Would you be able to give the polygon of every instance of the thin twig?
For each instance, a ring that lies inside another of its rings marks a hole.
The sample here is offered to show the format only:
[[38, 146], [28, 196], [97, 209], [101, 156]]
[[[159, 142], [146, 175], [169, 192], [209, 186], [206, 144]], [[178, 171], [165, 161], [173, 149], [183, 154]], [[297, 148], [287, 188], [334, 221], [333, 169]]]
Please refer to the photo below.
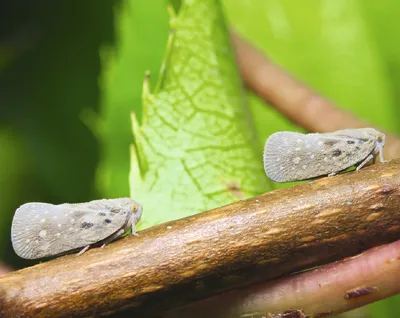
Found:
[[397, 278], [400, 272], [400, 240], [373, 248], [358, 255], [307, 271], [283, 277], [272, 281], [255, 284], [211, 297], [183, 307], [174, 309], [161, 316], [165, 318], [200, 318], [205, 317], [216, 318], [235, 317], [258, 318], [265, 317], [268, 312], [271, 318], [301, 317], [290, 313], [294, 310], [303, 312], [306, 317], [325, 317], [345, 312], [384, 298], [400, 293], [400, 285]]
[[[300, 126], [312, 132], [329, 132], [349, 128], [374, 127], [370, 123], [362, 120], [349, 112], [339, 108], [331, 101], [317, 93], [305, 84], [295, 78], [282, 68], [271, 61], [253, 46], [233, 31], [232, 37], [240, 70], [245, 84], [258, 95], [273, 106], [281, 113]], [[385, 154], [387, 158], [391, 159], [400, 157], [400, 137], [386, 133], [387, 135], [387, 145], [385, 148]], [[382, 131], [378, 126], [377, 128]]]

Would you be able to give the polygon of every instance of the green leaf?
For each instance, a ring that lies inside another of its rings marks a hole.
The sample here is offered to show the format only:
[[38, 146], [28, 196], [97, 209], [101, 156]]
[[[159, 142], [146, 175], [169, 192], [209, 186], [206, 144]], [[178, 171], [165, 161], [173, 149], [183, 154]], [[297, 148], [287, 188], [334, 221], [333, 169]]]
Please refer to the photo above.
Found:
[[[400, 304], [399, 306], [400, 299], [400, 295], [396, 295], [387, 299], [381, 300], [383, 301], [376, 302], [368, 306], [369, 312], [371, 315], [371, 317], [382, 318], [400, 317]], [[395, 279], [397, 278], [392, 278]]]
[[269, 189], [262, 165], [262, 146], [258, 143], [251, 117], [243, 94], [242, 85], [234, 59], [231, 45], [218, 2], [214, 0], [188, 0], [183, 2], [178, 16], [175, 16], [171, 6], [171, 31], [161, 76], [152, 94], [149, 90], [147, 80], [144, 85], [143, 106], [143, 124], [139, 125], [136, 114], [132, 116], [133, 131], [136, 142], [132, 148], [131, 187], [131, 196], [141, 202], [145, 208], [142, 225], [145, 227], [210, 209], [259, 194]]

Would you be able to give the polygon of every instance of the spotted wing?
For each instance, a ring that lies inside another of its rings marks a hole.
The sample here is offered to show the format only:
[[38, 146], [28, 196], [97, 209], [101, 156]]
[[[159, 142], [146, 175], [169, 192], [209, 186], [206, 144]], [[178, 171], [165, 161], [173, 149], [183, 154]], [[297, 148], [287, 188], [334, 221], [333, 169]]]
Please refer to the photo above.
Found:
[[89, 209], [83, 204], [83, 208], [77, 207], [72, 208], [69, 204], [56, 205], [41, 203], [27, 203], [18, 208], [14, 216], [12, 224], [11, 237], [14, 250], [21, 257], [28, 259], [34, 259], [62, 254], [72, 250], [82, 248], [88, 245], [96, 243], [105, 239], [123, 227], [129, 218], [129, 211], [125, 210], [118, 213], [113, 213], [105, 209], [103, 210]]
[[118, 213], [124, 209], [131, 210], [133, 213], [139, 204], [131, 198], [116, 198], [114, 199], [104, 199], [94, 200], [86, 203], [82, 203], [64, 204], [69, 206], [73, 208], [77, 207], [78, 208], [82, 208], [95, 211], [104, 210], [109, 211], [114, 213]]
[[367, 137], [362, 138], [357, 135], [351, 135], [344, 130], [344, 133], [308, 134], [304, 134], [292, 132], [279, 132], [272, 135], [267, 140], [264, 151], [264, 166], [267, 176], [271, 179], [277, 182], [285, 182], [303, 180], [339, 172], [352, 166], [366, 158], [373, 150], [375, 146], [375, 140]]

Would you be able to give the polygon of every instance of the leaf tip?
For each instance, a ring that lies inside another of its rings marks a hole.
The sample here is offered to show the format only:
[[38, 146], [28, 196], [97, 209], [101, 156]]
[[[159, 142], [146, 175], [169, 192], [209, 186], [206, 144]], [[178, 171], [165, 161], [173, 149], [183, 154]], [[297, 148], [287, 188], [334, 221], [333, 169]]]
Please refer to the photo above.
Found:
[[142, 94], [143, 100], [148, 96], [150, 95], [150, 72], [148, 69], [145, 73], [145, 75], [143, 83]]
[[169, 3], [167, 8], [168, 14], [170, 18], [170, 19], [174, 19], [176, 17], [176, 13], [174, 8], [172, 4], [170, 3]]

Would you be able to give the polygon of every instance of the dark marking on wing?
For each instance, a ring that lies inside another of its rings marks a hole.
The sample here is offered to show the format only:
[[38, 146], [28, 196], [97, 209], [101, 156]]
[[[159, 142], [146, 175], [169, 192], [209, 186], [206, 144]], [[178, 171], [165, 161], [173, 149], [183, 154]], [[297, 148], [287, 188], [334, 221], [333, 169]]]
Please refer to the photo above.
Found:
[[360, 151], [358, 150], [360, 150], [360, 147], [358, 146], [356, 146], [356, 150]]
[[332, 156], [337, 157], [341, 155], [342, 153], [342, 151], [338, 149], [337, 149], [332, 152]]
[[104, 222], [108, 224], [112, 222], [110, 219], [105, 219]]
[[346, 142], [349, 144], [354, 144], [356, 142], [354, 141], [350, 141], [350, 140]]
[[88, 222], [84, 222], [81, 224], [81, 228], [87, 229], [93, 226], [95, 224]]
[[106, 216], [106, 213], [102, 212], [101, 213], [100, 211], [99, 216]]
[[340, 141], [338, 140], [327, 140], [323, 142], [325, 143], [325, 145], [333, 147], [331, 146], [333, 146]]

